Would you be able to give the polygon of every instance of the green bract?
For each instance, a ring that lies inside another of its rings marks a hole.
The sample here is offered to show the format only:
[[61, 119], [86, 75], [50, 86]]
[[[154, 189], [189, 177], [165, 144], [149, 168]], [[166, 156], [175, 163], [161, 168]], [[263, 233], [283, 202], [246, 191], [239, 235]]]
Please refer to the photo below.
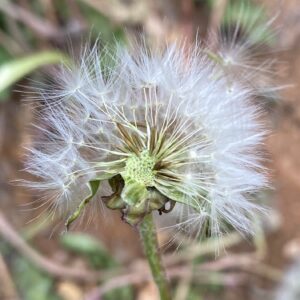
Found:
[[[126, 154], [126, 158], [110, 162], [100, 162], [96, 165], [105, 169], [105, 174], [94, 180], [89, 182], [90, 194], [85, 200], [84, 199], [68, 219], [66, 223], [67, 229], [72, 222], [78, 218], [83, 208], [96, 194], [100, 185], [100, 181], [109, 179], [108, 181], [113, 193], [109, 196], [101, 196], [108, 208], [122, 211], [123, 219], [132, 225], [136, 225], [142, 221], [145, 216], [154, 210], [158, 210], [160, 214], [168, 212], [172, 210], [176, 202], [187, 204], [197, 209], [200, 207], [196, 202], [192, 203], [190, 198], [186, 197], [183, 191], [182, 178], [176, 176], [176, 169], [186, 162], [188, 158], [182, 152], [182, 148], [173, 141], [169, 139], [165, 132], [158, 132], [156, 128], [149, 128], [147, 132], [149, 136], [145, 135], [144, 131], [136, 127], [134, 129], [125, 127], [117, 123], [116, 126], [124, 142], [123, 148], [118, 149]], [[170, 202], [170, 208], [166, 210], [165, 205]]]

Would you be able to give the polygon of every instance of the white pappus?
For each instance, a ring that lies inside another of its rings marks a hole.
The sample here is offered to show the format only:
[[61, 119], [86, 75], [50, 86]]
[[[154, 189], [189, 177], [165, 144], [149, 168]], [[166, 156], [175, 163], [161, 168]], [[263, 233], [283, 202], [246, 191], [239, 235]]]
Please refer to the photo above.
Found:
[[61, 66], [56, 76], [56, 84], [43, 91], [41, 97], [43, 107], [39, 115], [40, 123], [37, 127], [42, 136], [29, 152], [25, 169], [39, 178], [36, 182], [26, 182], [28, 186], [46, 193], [43, 197], [63, 214], [72, 214], [91, 193], [90, 180], [109, 181], [113, 195], [103, 192], [101, 185], [92, 193], [102, 197], [92, 201], [103, 201], [109, 208], [122, 210], [125, 220], [133, 225], [138, 224], [145, 215], [153, 211], [168, 212], [165, 205], [169, 202], [177, 216], [176, 227], [201, 234], [205, 231], [214, 236], [218, 236], [230, 226], [244, 233], [252, 233], [252, 218], [263, 210], [253, 199], [252, 195], [267, 186], [267, 182], [260, 149], [266, 132], [261, 117], [261, 108], [252, 100], [257, 91], [236, 76], [229, 76], [201, 45], [190, 46], [179, 44], [167, 45], [163, 51], [149, 51], [144, 46], [135, 48], [134, 54], [121, 46], [117, 46], [116, 54], [111, 56], [110, 65], [103, 66], [102, 55], [109, 55], [109, 50], [99, 51], [96, 44], [91, 50], [85, 48], [79, 61], [71, 66]]

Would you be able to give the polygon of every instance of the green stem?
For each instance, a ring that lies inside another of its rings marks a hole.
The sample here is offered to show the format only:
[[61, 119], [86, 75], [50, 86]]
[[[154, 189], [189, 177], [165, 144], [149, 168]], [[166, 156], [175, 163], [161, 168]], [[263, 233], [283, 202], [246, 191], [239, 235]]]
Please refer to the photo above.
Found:
[[139, 230], [142, 241], [143, 241], [144, 251], [151, 269], [153, 278], [159, 290], [160, 294], [161, 300], [171, 300], [171, 297], [167, 278], [161, 262], [160, 256], [158, 252], [158, 243], [155, 229], [155, 225], [153, 219], [152, 214], [147, 214], [144, 218], [142, 222], [139, 226]]

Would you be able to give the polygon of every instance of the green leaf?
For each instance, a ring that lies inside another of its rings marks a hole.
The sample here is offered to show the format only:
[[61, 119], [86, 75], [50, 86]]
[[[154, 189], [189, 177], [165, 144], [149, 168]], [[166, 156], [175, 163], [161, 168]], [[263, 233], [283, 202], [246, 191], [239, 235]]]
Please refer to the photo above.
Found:
[[271, 46], [275, 42], [275, 38], [274, 33], [268, 24], [268, 19], [265, 11], [263, 7], [252, 2], [248, 1], [235, 1], [231, 0], [227, 6], [225, 12], [223, 19], [222, 25], [229, 26], [229, 28], [234, 25], [239, 24], [240, 29], [242, 29], [251, 43], [255, 44], [259, 44], [263, 43]]
[[134, 299], [134, 292], [132, 287], [128, 286], [125, 286], [121, 288], [117, 288], [113, 290], [111, 290], [103, 296], [103, 299], [106, 300], [116, 300], [114, 299], [123, 300]]
[[87, 234], [77, 233], [68, 233], [66, 234], [61, 236], [60, 239], [61, 242], [64, 247], [70, 250], [80, 254], [84, 254], [89, 255], [94, 253], [101, 252], [105, 251], [103, 245], [97, 240], [91, 236]]
[[12, 59], [11, 54], [7, 52], [7, 50], [2, 47], [0, 47], [0, 66], [9, 61]]
[[93, 237], [87, 234], [77, 233], [68, 233], [60, 237], [61, 244], [67, 249], [70, 250], [74, 253], [84, 255], [89, 261], [92, 267], [99, 268], [108, 268], [115, 267], [118, 265], [113, 258], [101, 242]]
[[118, 26], [107, 17], [105, 16], [98, 10], [92, 5], [92, 1], [81, 1], [77, 1], [81, 11], [89, 25], [89, 28], [92, 28], [91, 33], [90, 31], [91, 36], [97, 39], [101, 36], [101, 41], [104, 41], [104, 44], [109, 43], [114, 44], [116, 40], [119, 42], [123, 42], [125, 38], [124, 29], [120, 26]]
[[33, 71], [38, 68], [46, 65], [67, 62], [68, 60], [62, 53], [55, 51], [46, 51], [24, 57], [15, 59], [5, 63], [0, 66], [0, 93], [4, 91], [16, 82]]
[[94, 180], [89, 181], [88, 186], [90, 190], [90, 192], [89, 196], [82, 201], [77, 208], [68, 218], [65, 223], [66, 229], [67, 232], [70, 226], [80, 215], [85, 206], [89, 203], [92, 198], [94, 197], [98, 190], [101, 182], [101, 181], [96, 179]]
[[39, 270], [29, 262], [20, 256], [17, 256], [12, 259], [12, 275], [16, 284], [18, 290], [23, 300], [38, 300], [42, 299], [47, 300], [59, 300], [60, 298], [56, 295], [55, 290], [54, 279]]

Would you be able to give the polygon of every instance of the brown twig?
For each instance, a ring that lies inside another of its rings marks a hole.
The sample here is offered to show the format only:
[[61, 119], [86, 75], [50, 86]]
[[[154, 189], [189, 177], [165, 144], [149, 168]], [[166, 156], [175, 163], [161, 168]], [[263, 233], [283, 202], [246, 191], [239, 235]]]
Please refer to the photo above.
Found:
[[[256, 252], [241, 254], [230, 254], [217, 260], [208, 262], [195, 267], [191, 270], [190, 265], [174, 266], [178, 262], [189, 262], [196, 257], [214, 253], [215, 242], [207, 242], [201, 249], [198, 245], [193, 246], [190, 252], [183, 252], [179, 255], [179, 259], [174, 259], [175, 255], [167, 255], [163, 261], [167, 267], [167, 274], [169, 278], [180, 278], [182, 279], [189, 278], [190, 283], [195, 281], [208, 284], [211, 283], [232, 286], [244, 283], [248, 277], [247, 273], [266, 278], [272, 281], [279, 282], [282, 277], [282, 272], [266, 264], [262, 263], [260, 255]], [[85, 300], [100, 300], [105, 293], [116, 288], [133, 284], [139, 284], [152, 279], [147, 269], [145, 262], [141, 262], [138, 268], [133, 268], [131, 272], [113, 278], [104, 283], [86, 296]], [[225, 240], [225, 245], [231, 246], [240, 242], [241, 238], [238, 234], [234, 233]], [[219, 273], [223, 271], [231, 272], [225, 274]], [[187, 254], [184, 261], [184, 253]]]
[[213, 239], [209, 240], [205, 242], [195, 244], [191, 246], [187, 247], [183, 250], [179, 252], [168, 254], [164, 256], [163, 260], [165, 265], [173, 265], [192, 260], [198, 257], [208, 255], [215, 255], [216, 251], [220, 246], [225, 249], [227, 249], [235, 245], [238, 245], [242, 240], [242, 236], [237, 233], [231, 233], [224, 237], [223, 237], [221, 241]]
[[132, 285], [141, 283], [152, 280], [151, 274], [149, 272], [141, 274], [142, 273], [137, 272], [118, 276], [113, 278], [109, 280], [103, 284], [101, 286], [94, 289], [89, 293], [88, 293], [84, 299], [87, 300], [100, 300], [104, 294], [111, 290], [129, 285]]
[[103, 272], [88, 271], [84, 269], [80, 269], [76, 268], [63, 266], [43, 256], [37, 252], [26, 243], [18, 234], [8, 222], [4, 216], [2, 212], [0, 212], [0, 234], [7, 242], [28, 259], [35, 265], [42, 270], [56, 277], [72, 279], [76, 280], [85, 281], [98, 281], [105, 276]]
[[24, 53], [24, 49], [19, 45], [17, 41], [10, 36], [10, 35], [5, 32], [1, 30], [0, 31], [0, 42], [1, 46], [5, 49], [10, 53], [16, 55], [20, 55], [18, 54]]
[[58, 26], [59, 24], [58, 16], [57, 16], [56, 12], [55, 1], [49, 0], [39, 0], [39, 2], [43, 12], [43, 14], [47, 20], [49, 20], [54, 26]]
[[72, 19], [73, 18], [78, 22], [79, 22], [85, 25], [83, 26], [86, 26], [86, 21], [78, 4], [78, 1], [74, 0], [68, 0], [68, 5], [71, 12]]
[[174, 299], [175, 300], [182, 300], [187, 299], [189, 293], [190, 287], [193, 277], [193, 264], [192, 262], [188, 262], [188, 266], [189, 268], [186, 276], [182, 277], [178, 283], [175, 294]]
[[142, 0], [136, 0], [132, 3], [128, 4], [119, 0], [108, 1], [106, 0], [80, 0], [87, 4], [106, 16], [116, 23], [121, 24], [125, 23], [136, 24], [141, 22], [144, 20], [148, 10], [148, 1]]
[[[22, 54], [26, 53], [25, 52], [29, 53], [30, 52], [32, 47], [31, 46], [22, 33], [20, 28], [20, 24], [14, 19], [9, 17], [5, 17], [7, 18], [4, 18], [4, 22], [7, 29], [7, 34], [20, 46], [22, 50]], [[0, 6], [0, 10], [1, 12], [1, 8]], [[12, 53], [11, 51], [8, 52]], [[0, 5], [1, 7], [1, 3]]]
[[[114, 289], [130, 285], [135, 285], [140, 284], [147, 281], [152, 280], [150, 273], [144, 267], [144, 271], [140, 270], [139, 272], [136, 271], [132, 273], [119, 276], [113, 278], [93, 290], [86, 295], [85, 300], [101, 300], [104, 295], [108, 292]], [[245, 281], [246, 277], [239, 273], [223, 274], [217, 274], [214, 272], [209, 272], [205, 270], [202, 270], [201, 265], [195, 269], [193, 280], [195, 282], [203, 284], [214, 284], [227, 285], [234, 286], [240, 284]], [[180, 266], [167, 269], [167, 276], [172, 279], [181, 278], [185, 278], [186, 276], [190, 276], [190, 270], [189, 266]]]
[[271, 266], [264, 264], [259, 258], [256, 253], [248, 253], [244, 254], [232, 254], [215, 261], [206, 263], [201, 265], [201, 268], [210, 271], [218, 271], [231, 270], [238, 269], [246, 272], [252, 274], [266, 278], [272, 281], [279, 282], [282, 278], [283, 275], [281, 271]]
[[[131, 267], [129, 273], [125, 270], [119, 270], [118, 276], [111, 277], [117, 273], [109, 272], [98, 272], [63, 266], [41, 255], [28, 245], [18, 234], [12, 227], [0, 211], [0, 235], [12, 246], [39, 268], [56, 277], [65, 278], [83, 281], [89, 281], [93, 282], [103, 280], [106, 278], [111, 278], [100, 287], [94, 291], [96, 295], [101, 295], [114, 288], [126, 285], [140, 283], [151, 279], [151, 277], [148, 271], [146, 262], [144, 261], [140, 264], [143, 268]], [[198, 272], [218, 272], [226, 270], [241, 270], [255, 275], [262, 276], [274, 281], [279, 281], [282, 275], [280, 271], [264, 264], [262, 264], [255, 252], [240, 255], [236, 254], [232, 254], [215, 261], [206, 263], [196, 267], [194, 275]], [[171, 267], [177, 263], [185, 260], [174, 260], [174, 256], [167, 256], [165, 262], [168, 267], [168, 275], [173, 278], [184, 277], [190, 276], [191, 269], [187, 266]], [[211, 253], [213, 244], [207, 243], [201, 251], [195, 246], [190, 255], [187, 255], [187, 261], [200, 255]], [[232, 237], [227, 243], [234, 241]], [[92, 296], [86, 299], [94, 299]]]
[[55, 26], [47, 20], [42, 19], [31, 12], [13, 3], [6, 0], [1, 0], [0, 5], [0, 11], [4, 12], [8, 16], [13, 19], [19, 21], [23, 23], [30, 28], [39, 36], [43, 38], [62, 38], [71, 33], [75, 32], [83, 30], [79, 27], [69, 28], [69, 32], [65, 32], [67, 31], [62, 29]]
[[40, 18], [29, 11], [13, 3], [6, 0], [2, 0], [0, 4], [0, 11], [4, 12], [6, 15], [14, 19], [22, 22], [32, 29], [34, 31], [39, 35], [45, 37], [51, 37], [55, 36], [60, 35], [60, 33], [58, 29], [49, 22], [46, 20], [40, 19]]
[[15, 287], [12, 280], [2, 256], [0, 255], [0, 297], [1, 299], [12, 300], [18, 300], [19, 298], [15, 289]]
[[[37, 252], [24, 241], [13, 228], [9, 223], [0, 211], [0, 234], [6, 241], [23, 255], [27, 258], [39, 268], [54, 276], [80, 280], [87, 281], [98, 281], [104, 278], [108, 278], [111, 273], [95, 272], [62, 266], [55, 262], [43, 256]], [[174, 265], [185, 260], [184, 258], [189, 259], [192, 257], [195, 257], [209, 253], [212, 253], [214, 245], [213, 243], [209, 243], [205, 246], [204, 244], [200, 252], [198, 248], [193, 248], [189, 255], [187, 253], [179, 256], [179, 259], [176, 259], [176, 255], [167, 255], [165, 258], [165, 263], [169, 266]], [[234, 242], [234, 236], [227, 239], [229, 240], [223, 242], [227, 245], [229, 245], [229, 241]], [[120, 273], [125, 273], [125, 271]]]

